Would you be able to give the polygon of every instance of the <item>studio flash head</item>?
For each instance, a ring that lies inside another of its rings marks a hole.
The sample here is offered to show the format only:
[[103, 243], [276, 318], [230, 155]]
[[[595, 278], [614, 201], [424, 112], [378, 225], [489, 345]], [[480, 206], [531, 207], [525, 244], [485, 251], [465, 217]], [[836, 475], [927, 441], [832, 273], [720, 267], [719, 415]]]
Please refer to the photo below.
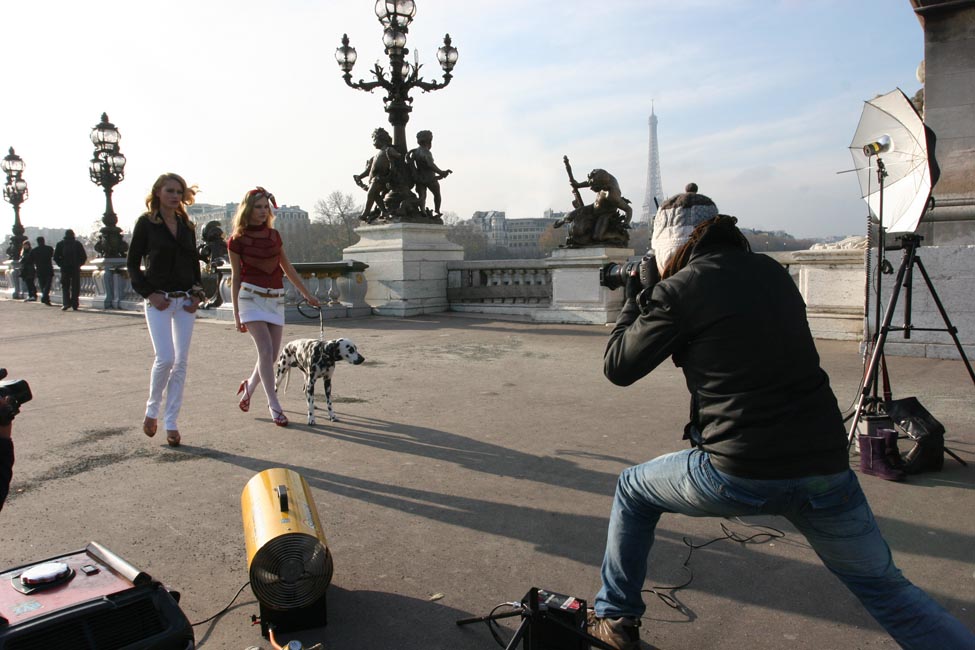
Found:
[[892, 141], [889, 135], [886, 134], [881, 136], [875, 141], [869, 143], [863, 146], [863, 152], [866, 157], [870, 157], [890, 150], [892, 146]]

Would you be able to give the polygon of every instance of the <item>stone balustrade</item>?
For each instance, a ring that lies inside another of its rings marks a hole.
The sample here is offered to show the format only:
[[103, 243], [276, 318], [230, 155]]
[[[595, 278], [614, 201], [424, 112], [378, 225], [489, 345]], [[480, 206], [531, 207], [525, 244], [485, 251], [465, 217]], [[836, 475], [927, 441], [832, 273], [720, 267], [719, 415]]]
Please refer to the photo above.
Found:
[[[622, 291], [610, 291], [598, 285], [598, 269], [608, 262], [624, 262], [632, 252], [628, 249], [560, 249], [547, 259], [476, 261], [453, 260], [446, 254], [418, 269], [416, 282], [425, 288], [443, 286], [442, 310], [549, 323], [605, 323], [614, 321], [622, 302]], [[813, 335], [818, 339], [859, 340], [873, 335], [876, 305], [873, 291], [866, 295], [863, 248], [766, 253], [785, 267], [795, 281], [807, 306], [807, 315]], [[971, 292], [973, 246], [949, 246], [918, 249], [934, 286], [969, 358], [975, 353], [975, 293]], [[357, 317], [384, 312], [369, 301], [368, 284], [388, 282], [369, 265], [352, 259], [339, 262], [294, 264], [308, 288], [322, 302], [325, 318]], [[893, 355], [958, 358], [957, 349], [945, 328], [944, 321], [919, 272], [914, 273], [911, 314], [913, 327], [933, 329], [915, 332], [910, 339], [892, 331], [884, 350]], [[85, 308], [142, 310], [142, 298], [132, 290], [123, 260], [96, 260], [82, 269], [81, 304]], [[218, 294], [207, 309], [200, 310], [201, 317], [232, 320], [229, 265], [217, 269]], [[13, 299], [16, 268], [10, 262], [0, 265], [0, 298]], [[285, 280], [287, 322], [301, 322], [303, 318], [296, 307], [302, 296]], [[884, 275], [880, 286], [884, 310], [892, 293], [893, 275]], [[60, 278], [56, 269], [51, 294], [52, 302], [61, 303]], [[391, 296], [408, 305], [408, 299], [391, 293], [394, 287], [373, 293], [389, 303]], [[898, 302], [893, 326], [904, 323], [904, 298]], [[389, 251], [366, 251], [382, 262], [381, 255], [394, 256]], [[887, 258], [896, 267], [899, 261], [897, 252], [891, 250]], [[385, 315], [416, 315], [405, 309]], [[401, 274], [408, 280], [413, 278], [410, 266]], [[424, 308], [432, 309], [432, 298], [425, 296]], [[436, 274], [432, 268], [436, 262], [443, 270]]]
[[[349, 318], [369, 315], [372, 310], [365, 301], [366, 283], [364, 272], [368, 266], [360, 262], [350, 260], [341, 262], [299, 263], [293, 264], [310, 292], [321, 302], [325, 318]], [[142, 311], [144, 299], [132, 287], [124, 259], [97, 259], [81, 268], [79, 303], [83, 308]], [[198, 311], [200, 317], [224, 320], [233, 320], [231, 301], [231, 270], [229, 264], [216, 269], [218, 296], [212, 297], [209, 307]], [[296, 308], [303, 297], [285, 277], [286, 322], [300, 322], [305, 319]], [[1, 265], [3, 272], [0, 276], [0, 298], [13, 299], [15, 276], [10, 262]], [[61, 305], [60, 271], [55, 267], [50, 296], [53, 303]]]

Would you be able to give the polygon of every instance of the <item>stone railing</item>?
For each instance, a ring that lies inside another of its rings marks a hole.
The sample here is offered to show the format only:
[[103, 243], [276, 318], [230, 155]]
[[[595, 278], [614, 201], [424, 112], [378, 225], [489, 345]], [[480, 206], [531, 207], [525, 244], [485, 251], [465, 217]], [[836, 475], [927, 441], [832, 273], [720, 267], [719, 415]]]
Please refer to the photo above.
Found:
[[[293, 264], [309, 291], [322, 302], [325, 318], [359, 317], [371, 314], [371, 309], [364, 299], [366, 291], [365, 264], [350, 260], [341, 262], [299, 263]], [[82, 307], [92, 309], [139, 311], [143, 309], [144, 300], [132, 287], [128, 272], [122, 259], [97, 259], [82, 268], [79, 301]], [[211, 297], [209, 308], [199, 310], [200, 317], [232, 320], [230, 265], [224, 265], [217, 270], [218, 296]], [[286, 321], [301, 322], [305, 318], [297, 311], [297, 304], [303, 297], [285, 277]], [[10, 299], [14, 297], [14, 275], [8, 262], [0, 275], [0, 297]], [[55, 268], [50, 297], [53, 303], [61, 305], [60, 271]]]
[[530, 317], [531, 312], [540, 308], [548, 308], [552, 299], [552, 275], [546, 261], [541, 259], [506, 260], [447, 262], [447, 296], [451, 311], [460, 312]]

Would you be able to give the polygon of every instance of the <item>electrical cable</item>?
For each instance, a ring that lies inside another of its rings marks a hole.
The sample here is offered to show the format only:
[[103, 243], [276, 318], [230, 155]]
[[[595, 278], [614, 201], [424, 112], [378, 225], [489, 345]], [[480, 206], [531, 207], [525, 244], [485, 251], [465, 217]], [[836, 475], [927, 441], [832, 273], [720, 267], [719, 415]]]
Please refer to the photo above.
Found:
[[[686, 536], [682, 538], [682, 542], [688, 547], [688, 553], [680, 568], [686, 572], [688, 578], [679, 585], [663, 586], [655, 585], [648, 589], [641, 590], [641, 593], [649, 593], [654, 595], [669, 607], [679, 611], [683, 614], [688, 615], [687, 609], [672, 595], [677, 591], [690, 585], [695, 577], [689, 563], [694, 550], [704, 548], [714, 543], [728, 539], [742, 544], [753, 543], [763, 543], [769, 540], [784, 538], [785, 533], [771, 526], [747, 524], [736, 517], [735, 521], [740, 525], [757, 530], [764, 529], [765, 532], [758, 532], [749, 536], [743, 536], [727, 527], [725, 523], [720, 524], [724, 535], [710, 540], [702, 544], [695, 544]], [[667, 590], [671, 593], [660, 593]]]
[[226, 607], [225, 607], [216, 614], [196, 623], [190, 623], [192, 628], [210, 621], [220, 616], [229, 610], [230, 608], [243, 591], [250, 583], [248, 581], [241, 587], [233, 598]]
[[[496, 643], [502, 648], [506, 648], [508, 643], [503, 640], [500, 635], [501, 625], [495, 620], [489, 618], [486, 622], [489, 630]], [[524, 606], [520, 603], [512, 602], [503, 602], [495, 606], [490, 612], [488, 616], [493, 616], [497, 611], [503, 607], [508, 606], [515, 609], [524, 610]]]

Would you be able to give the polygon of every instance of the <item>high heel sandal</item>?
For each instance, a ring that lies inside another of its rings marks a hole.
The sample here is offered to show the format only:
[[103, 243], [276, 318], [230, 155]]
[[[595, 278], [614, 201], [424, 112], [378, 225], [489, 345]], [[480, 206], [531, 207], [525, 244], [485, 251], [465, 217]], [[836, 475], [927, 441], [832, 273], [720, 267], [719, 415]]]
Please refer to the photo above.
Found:
[[278, 410], [270, 407], [270, 411], [272, 416], [272, 420], [276, 426], [282, 427], [286, 427], [289, 423], [288, 418], [284, 415], [283, 411]]
[[248, 382], [245, 378], [241, 383], [236, 395], [239, 395], [243, 392], [245, 396], [240, 400], [238, 405], [241, 411], [248, 412], [249, 408], [251, 395], [248, 386]]
[[178, 430], [167, 430], [167, 441], [168, 445], [172, 447], [176, 447], [180, 446], [181, 440], [180, 434]]
[[143, 431], [146, 436], [152, 437], [156, 434], [157, 430], [157, 420], [154, 418], [150, 418], [147, 416], [144, 420], [143, 427]]

